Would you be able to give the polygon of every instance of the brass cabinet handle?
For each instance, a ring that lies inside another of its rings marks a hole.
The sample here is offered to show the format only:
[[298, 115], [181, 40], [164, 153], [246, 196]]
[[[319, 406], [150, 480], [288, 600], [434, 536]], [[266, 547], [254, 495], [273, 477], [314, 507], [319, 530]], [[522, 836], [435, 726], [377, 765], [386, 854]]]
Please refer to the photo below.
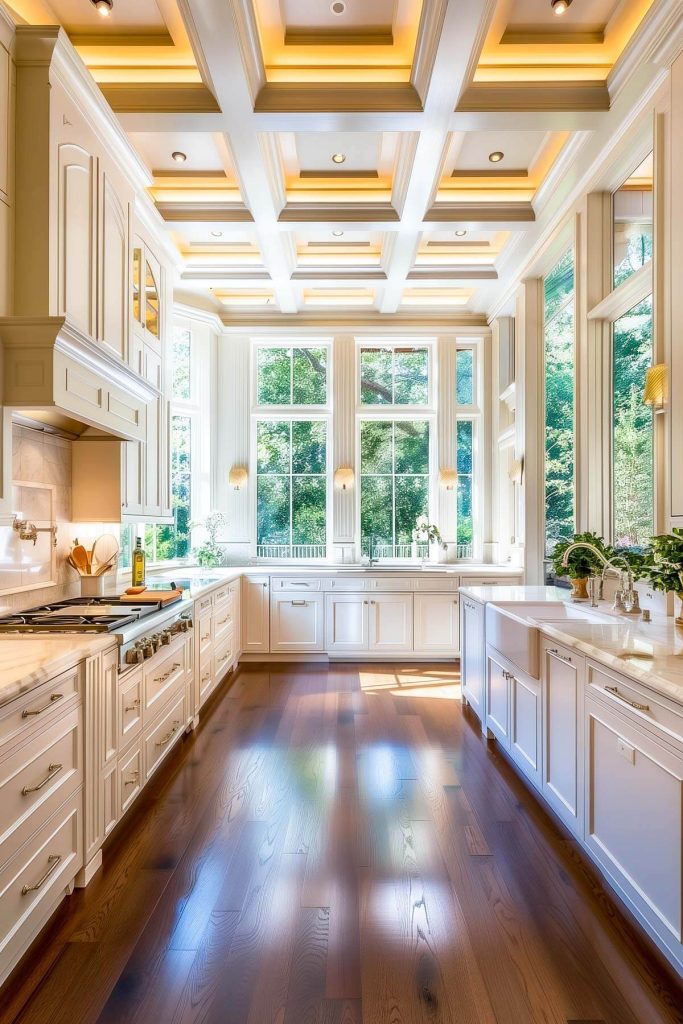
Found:
[[25, 796], [42, 789], [46, 785], [62, 770], [63, 766], [61, 763], [50, 763], [48, 767], [48, 773], [44, 779], [39, 783], [33, 786], [23, 786], [21, 793]]
[[48, 703], [36, 709], [24, 709], [22, 712], [22, 718], [26, 718], [32, 716], [36, 716], [47, 710], [57, 701], [63, 698], [64, 695], [60, 693], [55, 693], [50, 696]]
[[162, 675], [158, 677], [154, 677], [153, 682], [162, 682], [169, 678], [172, 673], [181, 667], [181, 663], [174, 663], [168, 671]]
[[220, 658], [218, 660], [219, 663], [221, 663], [228, 659], [229, 655], [227, 653]]
[[619, 692], [618, 686], [612, 686], [606, 685], [605, 689], [630, 706], [638, 710], [645, 711], [649, 711], [650, 709], [649, 705], [636, 702], [631, 700], [626, 696]]
[[202, 642], [206, 641], [210, 639], [210, 633], [201, 637], [200, 640]]
[[48, 868], [38, 881], [30, 885], [24, 885], [20, 893], [24, 896], [33, 891], [39, 890], [54, 872], [56, 870], [62, 859], [61, 855], [50, 855], [48, 858]]
[[140, 698], [136, 698], [131, 705], [124, 706], [124, 713], [130, 712], [136, 710], [140, 707], [140, 702], [141, 704]]
[[201, 682], [203, 682], [207, 681], [210, 677], [210, 672], [206, 672], [201, 678]]
[[124, 786], [135, 785], [137, 782], [140, 774], [138, 770], [134, 770], [130, 779], [125, 780]]
[[229, 622], [230, 620], [230, 616], [227, 616], [227, 617], [219, 622], [218, 625], [223, 625]]
[[171, 730], [161, 740], [156, 742], [156, 746], [162, 746], [169, 742], [170, 740], [177, 731], [179, 727], [180, 723], [178, 720], [176, 720]]
[[307, 606], [307, 602], [304, 600], [291, 600], [291, 605], [294, 606]]

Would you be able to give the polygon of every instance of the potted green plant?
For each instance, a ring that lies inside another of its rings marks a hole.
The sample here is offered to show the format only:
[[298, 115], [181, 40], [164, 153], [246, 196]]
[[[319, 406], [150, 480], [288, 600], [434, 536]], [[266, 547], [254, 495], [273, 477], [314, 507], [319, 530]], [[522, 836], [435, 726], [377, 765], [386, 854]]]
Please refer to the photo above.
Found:
[[[672, 591], [678, 595], [679, 599], [683, 602], [683, 528], [674, 527], [669, 534], [656, 535], [652, 539], [653, 563], [649, 572], [650, 581], [655, 589], [667, 592]], [[683, 625], [683, 604], [675, 620], [678, 625]]]
[[565, 567], [563, 563], [565, 553], [570, 546], [576, 543], [586, 543], [591, 545], [607, 559], [611, 558], [614, 553], [612, 549], [606, 545], [602, 537], [592, 532], [586, 531], [561, 541], [556, 544], [551, 556], [553, 571], [556, 576], [569, 578], [572, 583], [572, 598], [576, 600], [587, 600], [589, 596], [587, 589], [587, 580], [593, 574], [601, 574], [604, 564], [594, 552], [585, 547], [577, 548], [569, 554], [568, 563]]
[[435, 524], [430, 524], [426, 516], [421, 516], [417, 519], [415, 528], [412, 532], [412, 539], [415, 546], [419, 543], [428, 544], [431, 557], [433, 561], [441, 562], [447, 549], [447, 544], [444, 542], [439, 529]]
[[206, 533], [206, 540], [199, 546], [193, 549], [193, 554], [200, 566], [210, 568], [214, 568], [222, 565], [224, 561], [224, 554], [218, 542], [217, 536], [220, 529], [227, 521], [227, 517], [222, 512], [213, 511], [202, 521], [189, 524], [191, 528], [202, 527]]

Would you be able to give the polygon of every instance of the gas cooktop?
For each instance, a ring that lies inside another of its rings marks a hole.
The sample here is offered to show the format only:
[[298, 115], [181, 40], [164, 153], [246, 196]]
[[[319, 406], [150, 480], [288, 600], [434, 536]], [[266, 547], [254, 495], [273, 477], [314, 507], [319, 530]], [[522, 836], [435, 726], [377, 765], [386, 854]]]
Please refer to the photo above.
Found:
[[41, 606], [0, 618], [0, 632], [52, 632], [59, 631], [82, 632], [112, 632], [139, 621], [144, 617], [157, 612], [161, 606], [157, 603], [135, 604], [121, 602], [116, 598], [94, 598], [71, 599]]

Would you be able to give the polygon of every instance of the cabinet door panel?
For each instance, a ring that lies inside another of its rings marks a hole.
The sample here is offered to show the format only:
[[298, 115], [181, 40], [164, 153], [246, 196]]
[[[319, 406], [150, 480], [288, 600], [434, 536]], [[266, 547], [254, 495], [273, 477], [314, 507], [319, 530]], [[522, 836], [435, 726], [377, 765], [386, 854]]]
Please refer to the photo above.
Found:
[[254, 653], [268, 653], [270, 649], [269, 622], [269, 582], [267, 577], [244, 577], [242, 581], [242, 648], [245, 654]]
[[278, 593], [273, 595], [271, 602], [271, 653], [279, 651], [283, 652], [290, 651], [296, 652], [319, 651], [323, 650], [323, 620], [324, 606], [321, 594], [310, 594], [300, 597]]
[[525, 773], [538, 783], [540, 778], [540, 686], [536, 681], [513, 675], [511, 682], [511, 754]]
[[102, 242], [101, 257], [102, 261], [101, 280], [101, 339], [121, 360], [126, 358], [127, 261], [128, 257], [127, 223], [123, 208], [107, 176], [102, 175]]
[[462, 616], [460, 642], [461, 652], [462, 691], [465, 698], [483, 723], [484, 717], [485, 639], [484, 628], [484, 606], [467, 598], [461, 600]]
[[343, 594], [329, 594], [326, 599], [326, 648], [330, 653], [353, 652], [368, 650], [368, 599], [361, 595]]
[[94, 308], [93, 295], [93, 247], [94, 231], [93, 227], [94, 161], [90, 154], [80, 147], [72, 144], [63, 144], [59, 146], [58, 251], [58, 301], [60, 314], [68, 313], [71, 319], [88, 334], [94, 335], [92, 317]]
[[370, 599], [369, 646], [370, 651], [385, 651], [389, 653], [413, 650], [413, 594], [396, 594], [386, 593]]
[[587, 817], [586, 842], [659, 930], [679, 944], [683, 938], [681, 859], [683, 855], [683, 775], [680, 758], [632, 725], [629, 720], [589, 697], [586, 702], [587, 778]]
[[416, 593], [414, 597], [414, 651], [435, 654], [440, 653], [457, 654], [459, 649], [459, 600], [456, 595], [445, 593], [434, 593], [426, 594]]
[[486, 721], [489, 728], [505, 746], [509, 747], [509, 673], [490, 653], [487, 657], [486, 679], [487, 691], [487, 714]]
[[575, 832], [579, 833], [582, 811], [582, 768], [583, 746], [578, 724], [582, 720], [583, 662], [568, 650], [543, 640], [542, 651], [542, 671], [544, 691], [544, 748], [543, 781], [544, 795], [567, 825]]

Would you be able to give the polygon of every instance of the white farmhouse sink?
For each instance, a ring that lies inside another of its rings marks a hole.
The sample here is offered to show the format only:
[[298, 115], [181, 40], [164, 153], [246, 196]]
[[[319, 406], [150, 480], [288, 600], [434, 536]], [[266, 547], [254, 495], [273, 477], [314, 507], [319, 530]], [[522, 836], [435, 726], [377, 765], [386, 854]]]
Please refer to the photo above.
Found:
[[587, 608], [560, 602], [505, 602], [489, 603], [486, 608], [486, 640], [523, 671], [535, 678], [540, 675], [539, 623], [546, 622], [579, 621], [614, 624], [619, 623], [615, 617]]

